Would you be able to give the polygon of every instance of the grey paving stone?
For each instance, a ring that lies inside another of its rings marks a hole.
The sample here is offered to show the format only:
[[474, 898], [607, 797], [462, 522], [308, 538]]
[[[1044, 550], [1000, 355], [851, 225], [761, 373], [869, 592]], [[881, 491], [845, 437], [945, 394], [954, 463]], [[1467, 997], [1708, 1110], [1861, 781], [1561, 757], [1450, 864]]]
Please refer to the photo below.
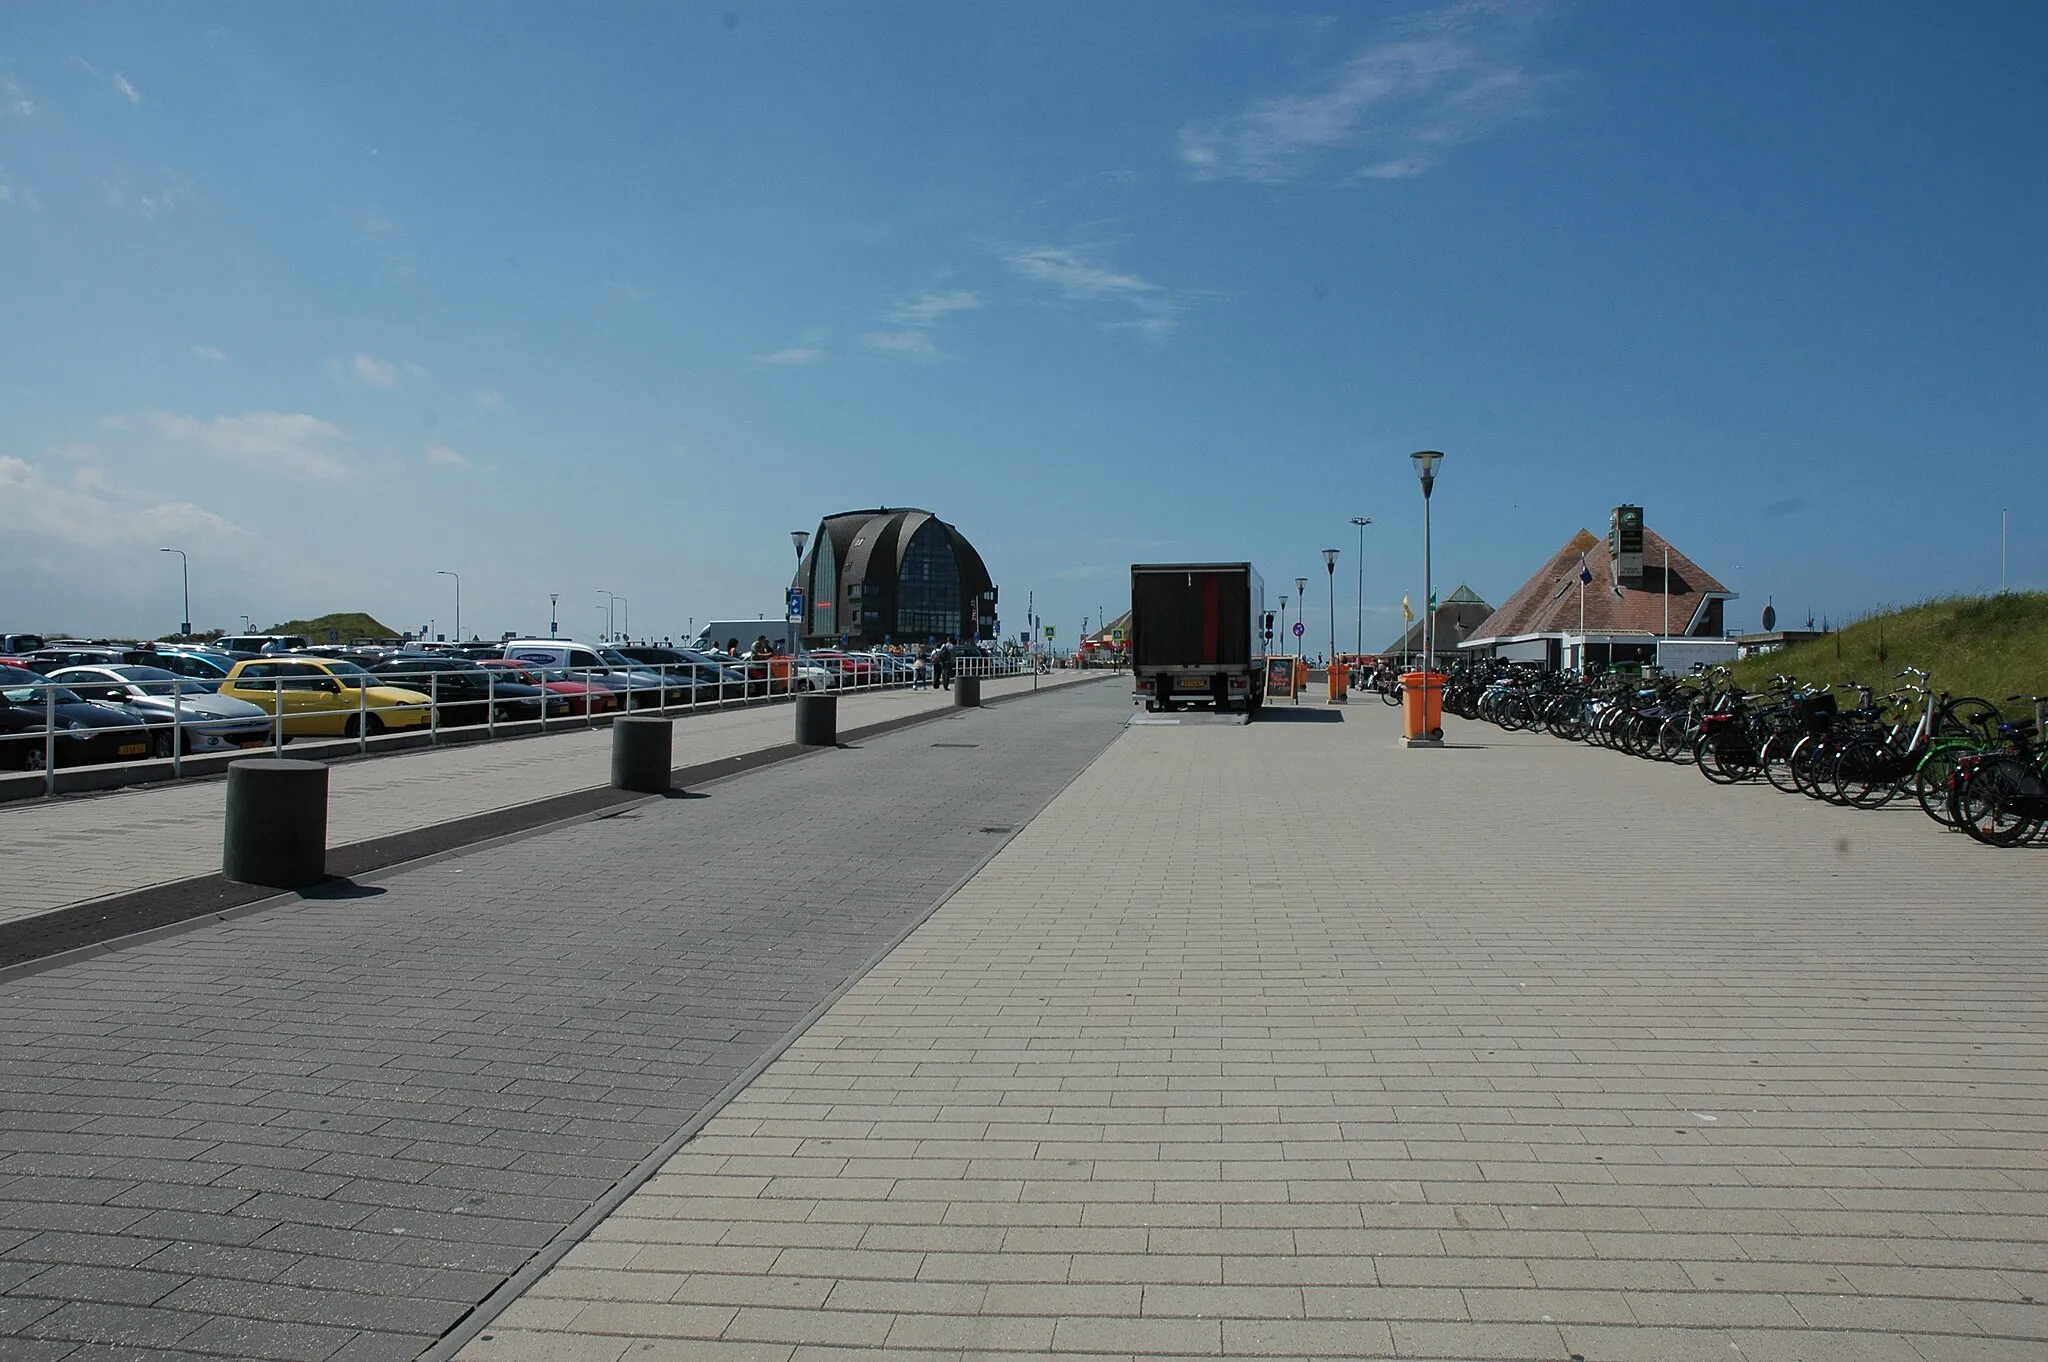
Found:
[[[233, 1327], [251, 1321], [347, 1330], [336, 1356], [391, 1357], [448, 1327], [988, 852], [982, 826], [1019, 824], [1116, 737], [1124, 699], [1108, 687], [968, 717], [988, 730], [983, 747], [934, 762], [929, 730], [913, 730], [756, 773], [712, 792], [394, 874], [363, 898], [309, 900], [0, 984], [0, 1091], [35, 1103], [35, 1119], [0, 1133], [0, 1264], [29, 1267], [38, 1232], [78, 1236], [107, 1276], [44, 1308], [55, 1329], [126, 1328], [125, 1346], [160, 1347], [203, 1325], [205, 1356], [297, 1356], [328, 1337]], [[160, 1273], [189, 1276], [152, 1310], [164, 1320], [65, 1314]], [[25, 1335], [0, 1314], [0, 1342]], [[40, 1178], [67, 1198], [31, 1196]]]

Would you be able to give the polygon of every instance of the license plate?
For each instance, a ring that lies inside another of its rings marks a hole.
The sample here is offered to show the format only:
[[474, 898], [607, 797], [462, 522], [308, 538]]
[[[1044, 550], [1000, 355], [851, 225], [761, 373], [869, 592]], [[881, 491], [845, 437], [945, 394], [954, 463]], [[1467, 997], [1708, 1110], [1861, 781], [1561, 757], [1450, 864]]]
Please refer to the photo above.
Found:
[[1210, 682], [1204, 678], [1188, 677], [1177, 678], [1176, 684], [1177, 688], [1192, 690], [1210, 690]]
[[147, 750], [147, 743], [122, 744], [118, 749], [118, 754], [123, 756], [144, 754]]

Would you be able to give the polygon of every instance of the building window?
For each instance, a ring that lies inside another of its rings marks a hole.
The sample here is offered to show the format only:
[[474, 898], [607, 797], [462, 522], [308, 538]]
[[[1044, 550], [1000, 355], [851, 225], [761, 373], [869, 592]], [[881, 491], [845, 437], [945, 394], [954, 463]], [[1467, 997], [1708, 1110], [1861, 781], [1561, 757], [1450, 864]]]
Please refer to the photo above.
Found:
[[958, 564], [948, 537], [936, 520], [927, 520], [913, 537], [903, 557], [897, 592], [896, 635], [910, 640], [962, 633], [962, 584]]

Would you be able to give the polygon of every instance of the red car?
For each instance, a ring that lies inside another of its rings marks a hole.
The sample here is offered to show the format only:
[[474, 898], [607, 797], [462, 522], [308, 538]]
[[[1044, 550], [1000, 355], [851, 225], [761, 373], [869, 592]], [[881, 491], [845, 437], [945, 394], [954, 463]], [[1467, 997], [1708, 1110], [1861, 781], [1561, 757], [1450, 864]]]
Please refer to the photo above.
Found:
[[619, 693], [601, 684], [577, 679], [566, 669], [538, 668], [506, 658], [478, 658], [479, 665], [492, 669], [507, 681], [540, 687], [571, 699], [572, 714], [585, 715], [610, 713], [620, 708]]

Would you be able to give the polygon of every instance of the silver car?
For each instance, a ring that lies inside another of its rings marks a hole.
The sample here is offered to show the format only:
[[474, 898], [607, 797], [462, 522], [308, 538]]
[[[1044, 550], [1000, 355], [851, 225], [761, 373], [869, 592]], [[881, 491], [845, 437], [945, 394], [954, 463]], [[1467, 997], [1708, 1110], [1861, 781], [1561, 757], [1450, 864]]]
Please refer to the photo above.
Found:
[[[67, 667], [50, 678], [68, 687], [87, 700], [126, 708], [142, 719], [164, 722], [176, 716], [184, 738], [185, 753], [231, 750], [261, 745], [270, 739], [271, 715], [255, 704], [214, 693], [201, 683], [160, 668], [137, 665]], [[167, 731], [158, 738], [156, 756], [169, 756]]]

